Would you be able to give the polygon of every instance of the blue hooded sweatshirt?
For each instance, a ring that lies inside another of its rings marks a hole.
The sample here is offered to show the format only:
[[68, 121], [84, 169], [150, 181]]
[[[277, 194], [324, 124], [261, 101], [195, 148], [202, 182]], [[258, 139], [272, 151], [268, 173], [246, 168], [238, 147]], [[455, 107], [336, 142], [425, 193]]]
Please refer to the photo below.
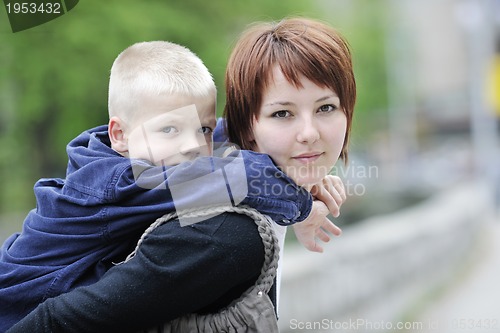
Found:
[[121, 261], [132, 250], [143, 231], [158, 218], [177, 209], [200, 205], [227, 204], [228, 197], [231, 203], [250, 206], [270, 216], [279, 224], [286, 225], [304, 220], [310, 212], [312, 199], [309, 193], [296, 185], [274, 165], [269, 156], [247, 151], [237, 151], [224, 158], [204, 157], [172, 167], [156, 167], [145, 161], [134, 161], [126, 158], [111, 149], [106, 126], [101, 126], [84, 132], [67, 145], [68, 160], [66, 179], [41, 179], [34, 185], [37, 207], [28, 214], [24, 222], [22, 232], [8, 237], [0, 251], [0, 332], [4, 332], [46, 299], [68, 291], [78, 286], [91, 284], [99, 279], [113, 264]]

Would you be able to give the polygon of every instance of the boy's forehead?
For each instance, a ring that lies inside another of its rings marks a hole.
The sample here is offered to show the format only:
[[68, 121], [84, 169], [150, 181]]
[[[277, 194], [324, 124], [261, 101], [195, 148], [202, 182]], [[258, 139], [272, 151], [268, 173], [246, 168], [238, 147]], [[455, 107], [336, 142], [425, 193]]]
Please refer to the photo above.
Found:
[[200, 118], [199, 112], [195, 104], [183, 106], [175, 109], [168, 109], [154, 117], [153, 120], [158, 120], [158, 121], [162, 120], [183, 121], [190, 121], [195, 120]]
[[160, 95], [146, 96], [141, 96], [136, 115], [143, 119], [148, 118], [155, 118], [158, 116], [166, 115], [170, 114], [169, 117], [174, 118], [193, 116], [197, 115], [201, 118], [212, 116], [215, 116], [215, 106], [216, 100], [215, 96], [190, 96], [174, 94], [158, 94]]

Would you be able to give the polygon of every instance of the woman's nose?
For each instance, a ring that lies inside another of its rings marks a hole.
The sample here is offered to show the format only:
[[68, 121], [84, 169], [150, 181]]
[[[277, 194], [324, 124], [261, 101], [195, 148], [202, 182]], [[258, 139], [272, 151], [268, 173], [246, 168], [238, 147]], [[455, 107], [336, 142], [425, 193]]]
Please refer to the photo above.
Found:
[[314, 119], [303, 119], [298, 125], [297, 141], [301, 143], [313, 143], [317, 141], [320, 137], [320, 132], [318, 126], [318, 125]]

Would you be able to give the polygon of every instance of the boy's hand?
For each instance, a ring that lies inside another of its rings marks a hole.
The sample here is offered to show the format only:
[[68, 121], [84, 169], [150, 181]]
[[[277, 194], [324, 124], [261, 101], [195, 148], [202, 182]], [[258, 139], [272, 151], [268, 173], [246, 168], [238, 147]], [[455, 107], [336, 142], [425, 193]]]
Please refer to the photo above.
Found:
[[312, 209], [308, 217], [303, 221], [293, 225], [294, 231], [298, 241], [310, 251], [322, 253], [324, 249], [316, 242], [316, 238], [324, 242], [328, 242], [330, 238], [326, 231], [338, 236], [341, 234], [341, 229], [328, 219], [327, 216], [330, 212], [335, 217], [340, 216], [340, 207], [346, 198], [344, 186], [339, 177], [327, 175], [320, 184], [316, 184], [309, 190], [314, 198]]
[[325, 204], [318, 200], [314, 200], [313, 203], [311, 212], [308, 217], [304, 221], [294, 224], [293, 226], [295, 234], [299, 242], [310, 251], [322, 253], [323, 249], [316, 241], [317, 238], [324, 242], [328, 242], [330, 240], [330, 236], [325, 232], [327, 231], [337, 236], [341, 234], [341, 229], [331, 222], [327, 217], [329, 210]]

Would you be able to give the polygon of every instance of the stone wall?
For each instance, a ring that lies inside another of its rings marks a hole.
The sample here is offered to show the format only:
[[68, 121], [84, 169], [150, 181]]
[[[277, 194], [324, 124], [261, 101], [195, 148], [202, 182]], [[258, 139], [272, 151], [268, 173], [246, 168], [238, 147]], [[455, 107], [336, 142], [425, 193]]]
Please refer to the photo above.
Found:
[[413, 207], [388, 215], [378, 216], [362, 221], [344, 229], [341, 237], [335, 238], [326, 246], [323, 254], [311, 253], [302, 248], [286, 249], [284, 259], [279, 322], [281, 332], [382, 332], [401, 321], [402, 315], [422, 297], [447, 282], [457, 273], [457, 269], [477, 244], [482, 226], [492, 213], [492, 199], [487, 187], [478, 185], [464, 184], [444, 191]]

